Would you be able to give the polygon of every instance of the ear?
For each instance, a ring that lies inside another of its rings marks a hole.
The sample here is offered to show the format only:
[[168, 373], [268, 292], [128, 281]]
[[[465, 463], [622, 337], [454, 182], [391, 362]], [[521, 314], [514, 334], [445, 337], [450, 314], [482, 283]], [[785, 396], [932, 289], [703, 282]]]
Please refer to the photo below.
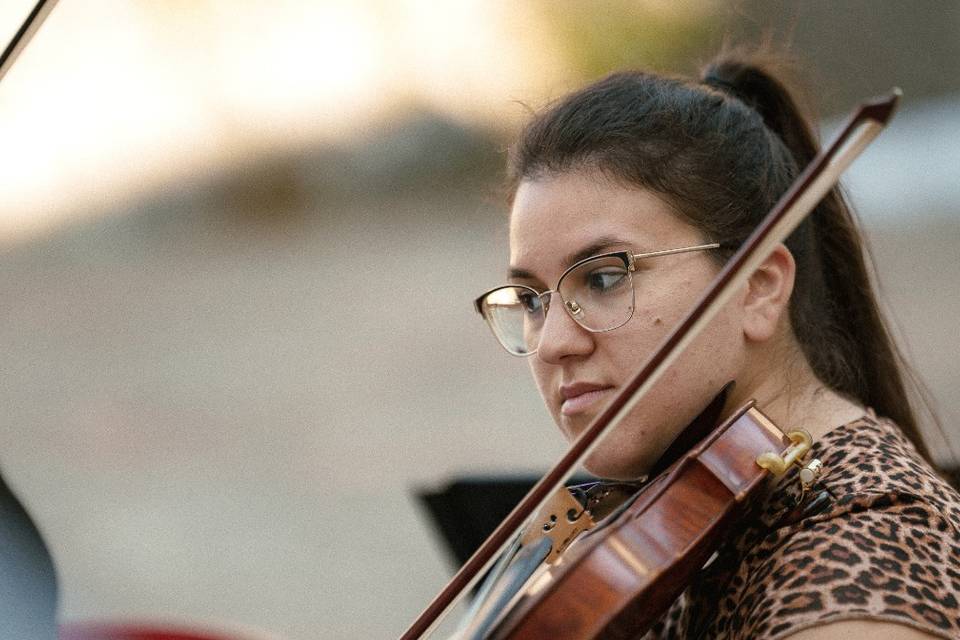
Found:
[[786, 316], [794, 282], [796, 267], [792, 254], [783, 244], [779, 244], [768, 257], [749, 278], [745, 297], [743, 301], [743, 328], [745, 338], [751, 342], [764, 342], [774, 336], [780, 323]]

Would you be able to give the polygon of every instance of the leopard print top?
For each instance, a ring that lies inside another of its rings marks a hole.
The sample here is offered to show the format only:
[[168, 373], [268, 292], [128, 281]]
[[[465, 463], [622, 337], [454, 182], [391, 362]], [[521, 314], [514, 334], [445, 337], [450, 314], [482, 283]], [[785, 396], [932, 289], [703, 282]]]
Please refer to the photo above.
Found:
[[832, 430], [815, 445], [812, 455], [822, 460], [825, 472], [800, 513], [794, 508], [800, 491], [795, 472], [783, 478], [742, 530], [723, 547], [644, 639], [779, 639], [813, 626], [846, 619], [867, 619], [905, 624], [941, 638], [960, 638], [960, 496], [925, 464], [895, 425], [872, 414]]

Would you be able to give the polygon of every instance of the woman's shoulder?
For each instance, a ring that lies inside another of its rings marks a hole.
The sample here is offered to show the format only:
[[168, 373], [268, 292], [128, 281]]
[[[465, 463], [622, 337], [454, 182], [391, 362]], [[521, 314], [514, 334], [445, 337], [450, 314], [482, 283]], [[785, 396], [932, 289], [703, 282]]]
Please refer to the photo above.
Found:
[[936, 637], [960, 638], [960, 497], [917, 453], [895, 424], [870, 412], [862, 418], [833, 429], [816, 443], [811, 455], [823, 461], [823, 476], [802, 501], [797, 469], [787, 473], [739, 531], [729, 540], [646, 638], [690, 637], [777, 640], [834, 622], [863, 620], [904, 625]]
[[742, 561], [731, 584], [739, 591], [738, 603], [750, 605], [735, 624], [752, 632], [740, 637], [783, 638], [804, 629], [838, 620], [867, 619], [899, 623], [942, 637], [960, 637], [960, 497], [918, 454], [894, 423], [871, 414], [830, 431], [816, 446], [813, 454], [824, 463], [824, 475], [802, 507], [796, 508], [800, 490], [795, 478], [785, 477], [763, 509], [755, 535], [742, 538]]
[[[822, 460], [824, 473], [817, 489], [830, 495], [830, 506], [821, 517], [828, 519], [848, 512], [885, 511], [920, 517], [924, 513], [935, 514], [935, 527], [950, 527], [955, 533], [960, 532], [960, 495], [920, 455], [895, 424], [868, 411], [864, 417], [831, 430], [815, 445], [811, 455]], [[796, 488], [786, 484], [782, 487], [781, 500], [796, 500]]]

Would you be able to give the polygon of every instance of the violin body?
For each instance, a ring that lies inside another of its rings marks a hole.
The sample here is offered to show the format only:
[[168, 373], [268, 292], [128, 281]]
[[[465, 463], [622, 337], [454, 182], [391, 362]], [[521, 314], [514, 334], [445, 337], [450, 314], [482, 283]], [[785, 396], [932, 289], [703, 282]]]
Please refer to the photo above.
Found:
[[498, 640], [554, 637], [573, 638], [636, 638], [648, 629], [669, 607], [732, 529], [751, 499], [763, 492], [769, 472], [757, 464], [757, 458], [766, 453], [783, 451], [791, 441], [751, 402], [728, 418], [701, 443], [638, 493], [632, 503], [609, 525], [602, 524], [571, 546], [558, 562], [536, 575], [505, 611], [489, 636]]

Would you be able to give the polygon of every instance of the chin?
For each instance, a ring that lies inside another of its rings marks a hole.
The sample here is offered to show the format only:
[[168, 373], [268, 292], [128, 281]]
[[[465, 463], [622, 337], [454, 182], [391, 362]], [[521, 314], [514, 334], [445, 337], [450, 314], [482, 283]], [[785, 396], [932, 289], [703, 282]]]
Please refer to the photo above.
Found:
[[568, 444], [572, 444], [586, 429], [590, 425], [590, 420], [581, 419], [580, 417], [568, 417], [558, 413], [554, 416], [556, 425], [558, 426], [562, 436]]
[[634, 459], [624, 459], [620, 456], [606, 454], [601, 450], [590, 455], [583, 464], [584, 468], [590, 473], [600, 478], [621, 481], [635, 481], [645, 476], [650, 464]]
[[[635, 481], [645, 476], [656, 460], [641, 448], [630, 449], [629, 442], [621, 442], [614, 433], [613, 441], [608, 444], [602, 444], [581, 464], [590, 474], [604, 479], [622, 481]], [[571, 444], [577, 439], [590, 423], [593, 416], [585, 417], [581, 416], [571, 417], [561, 416], [557, 422], [564, 437]]]

